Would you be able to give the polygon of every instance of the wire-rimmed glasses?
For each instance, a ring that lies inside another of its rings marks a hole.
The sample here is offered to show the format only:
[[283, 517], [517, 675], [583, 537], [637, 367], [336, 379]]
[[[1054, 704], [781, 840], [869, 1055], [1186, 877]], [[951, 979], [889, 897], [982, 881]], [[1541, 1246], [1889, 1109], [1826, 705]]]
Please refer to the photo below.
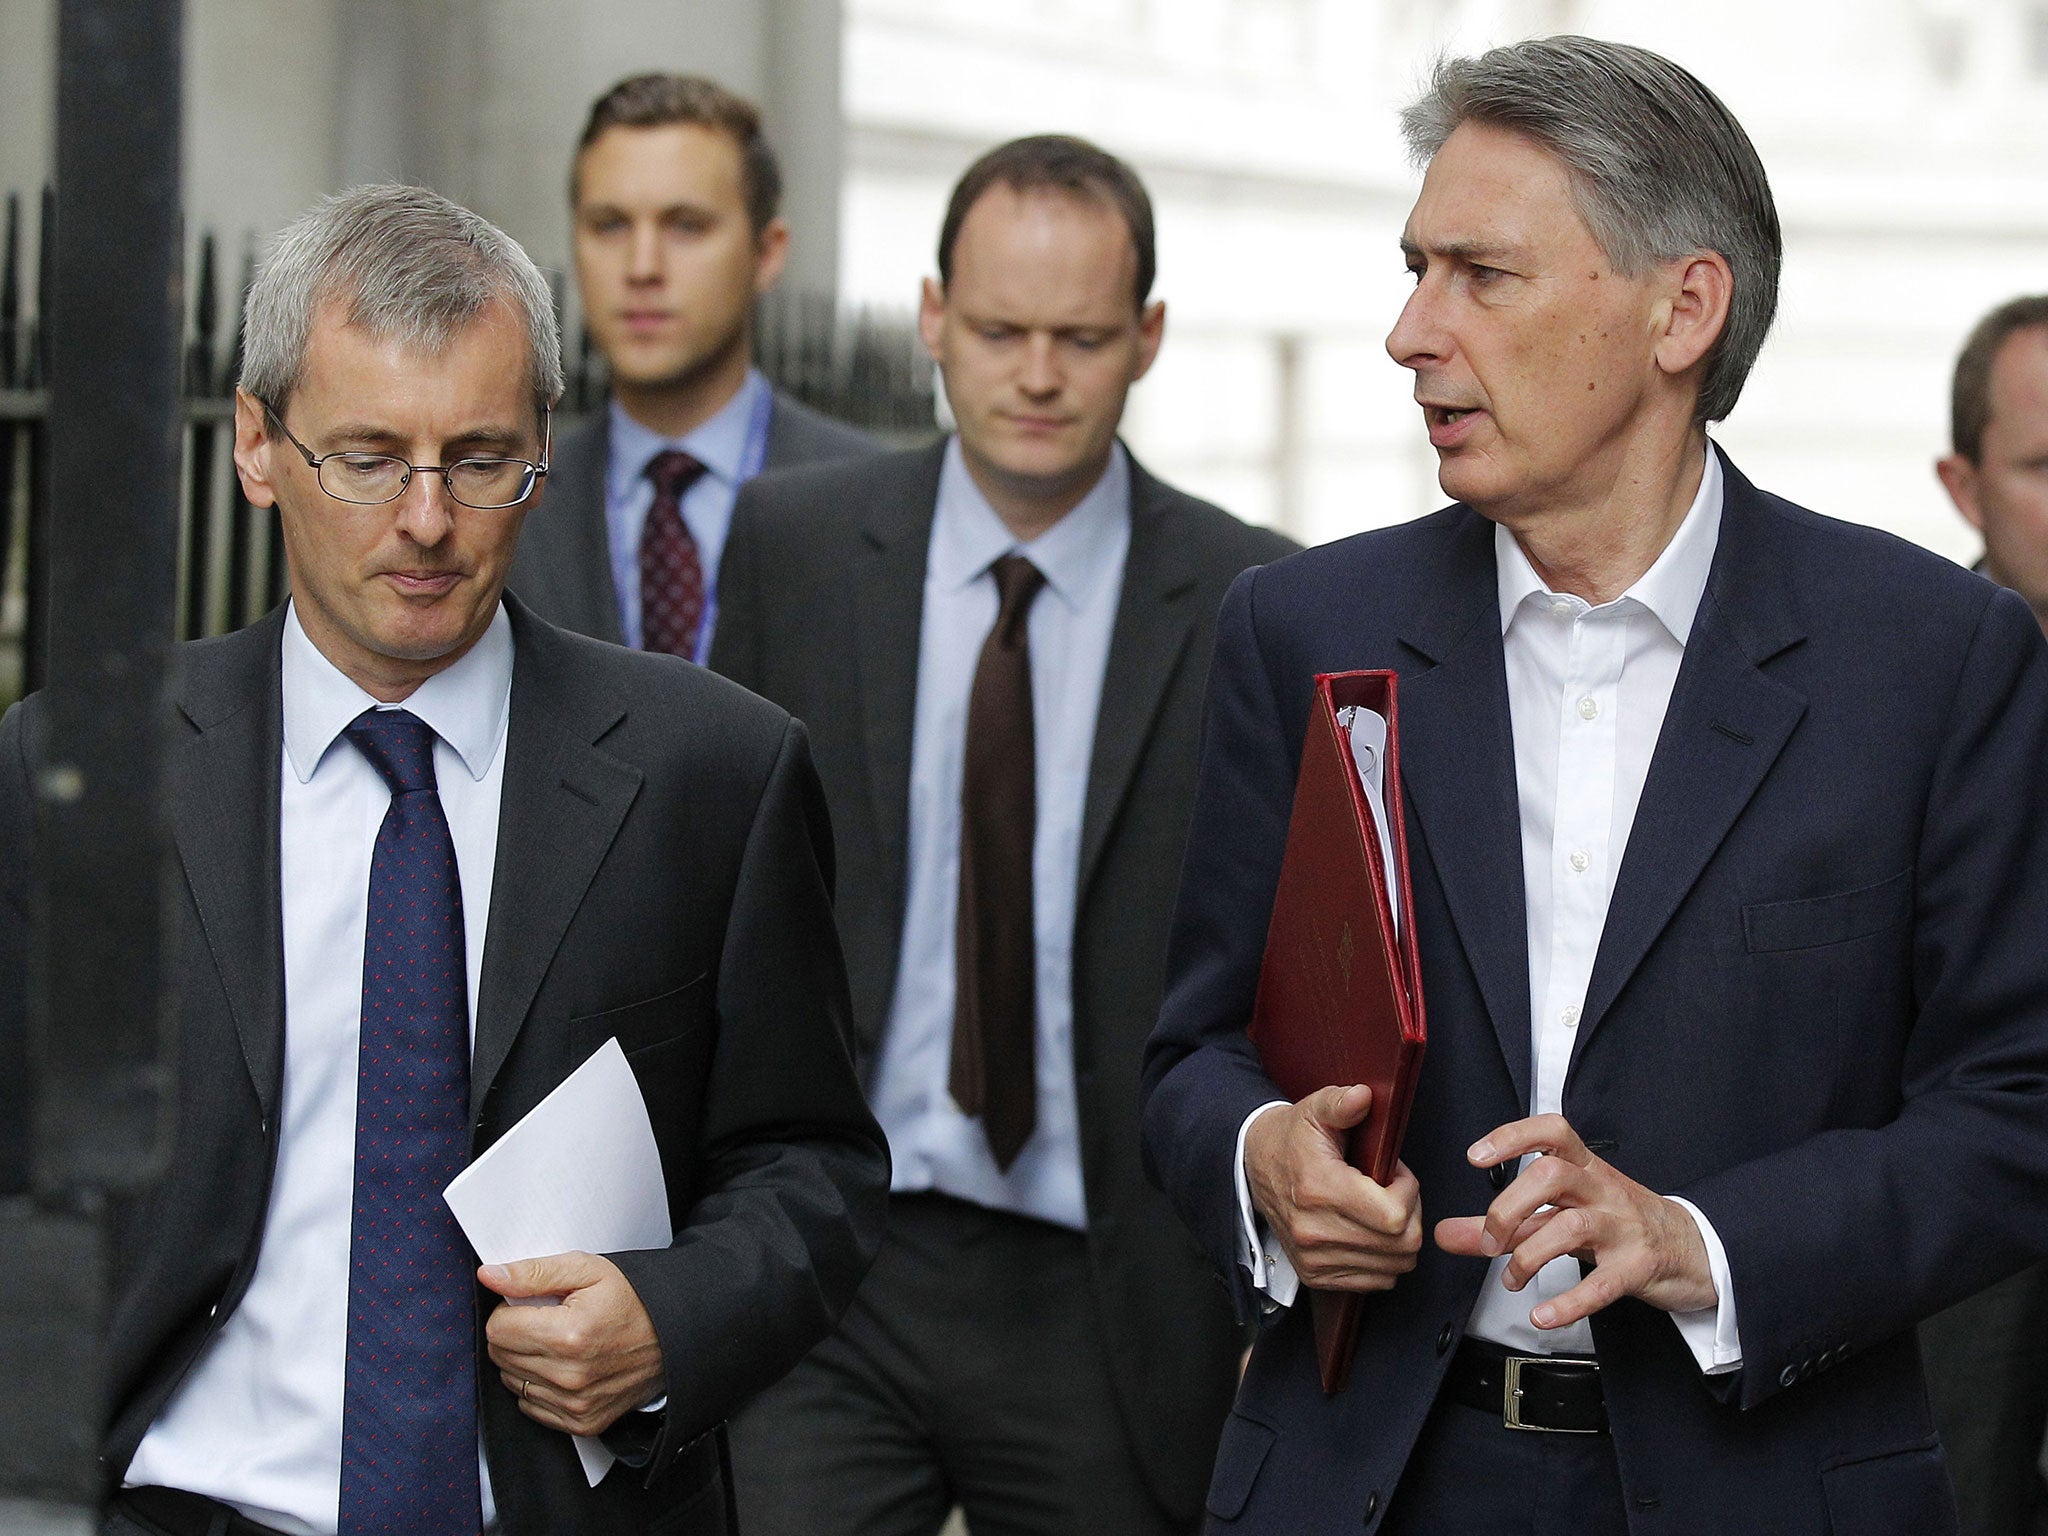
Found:
[[448, 465], [416, 465], [396, 456], [347, 450], [317, 456], [285, 426], [280, 414], [267, 402], [259, 401], [265, 413], [314, 470], [321, 490], [334, 499], [358, 505], [381, 505], [402, 497], [416, 472], [441, 474], [451, 500], [475, 510], [501, 510], [521, 504], [531, 496], [540, 479], [549, 472], [552, 414], [544, 411], [543, 460], [539, 465], [519, 458], [469, 457]]

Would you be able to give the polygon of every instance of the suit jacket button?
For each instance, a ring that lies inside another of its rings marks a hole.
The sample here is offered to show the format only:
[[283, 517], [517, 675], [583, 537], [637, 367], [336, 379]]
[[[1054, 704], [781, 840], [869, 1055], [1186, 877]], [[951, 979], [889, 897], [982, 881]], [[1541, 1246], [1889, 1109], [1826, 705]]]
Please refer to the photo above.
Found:
[[1379, 1500], [1377, 1492], [1373, 1491], [1369, 1493], [1364, 1509], [1363, 1524], [1371, 1525], [1377, 1511]]
[[1782, 1371], [1779, 1379], [1781, 1387], [1790, 1388], [1799, 1378], [1799, 1366], [1788, 1364]]
[[1509, 1163], [1503, 1162], [1488, 1169], [1487, 1176], [1492, 1187], [1497, 1191], [1504, 1190], [1512, 1179], [1512, 1168]]
[[1446, 1322], [1441, 1329], [1436, 1339], [1436, 1353], [1441, 1356], [1448, 1352], [1455, 1337], [1455, 1329], [1452, 1323]]

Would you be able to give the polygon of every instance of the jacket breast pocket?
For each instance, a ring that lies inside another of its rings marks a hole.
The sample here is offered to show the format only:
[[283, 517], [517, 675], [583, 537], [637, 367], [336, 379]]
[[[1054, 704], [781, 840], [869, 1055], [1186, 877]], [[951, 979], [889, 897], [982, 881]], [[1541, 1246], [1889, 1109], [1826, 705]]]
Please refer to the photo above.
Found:
[[1907, 921], [1911, 914], [1913, 871], [1908, 869], [1875, 884], [1835, 894], [1802, 899], [1748, 904], [1742, 909], [1746, 948], [1752, 953], [1787, 951], [1825, 946], [1877, 934]]
[[1936, 1439], [1905, 1448], [1823, 1467], [1821, 1475], [1832, 1536], [1956, 1536], [1958, 1517], [1944, 1452]]
[[626, 1055], [671, 1042], [704, 1027], [713, 1015], [714, 997], [711, 974], [707, 972], [680, 987], [643, 1000], [570, 1020], [569, 1035], [574, 1059], [583, 1061], [615, 1036]]

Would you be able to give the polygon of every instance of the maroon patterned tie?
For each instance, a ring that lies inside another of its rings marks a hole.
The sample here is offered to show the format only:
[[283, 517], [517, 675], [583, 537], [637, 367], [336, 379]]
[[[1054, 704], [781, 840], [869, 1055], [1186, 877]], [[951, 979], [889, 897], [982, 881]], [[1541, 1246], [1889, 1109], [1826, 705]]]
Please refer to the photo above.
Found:
[[1046, 577], [1023, 555], [1009, 554], [994, 563], [1000, 610], [981, 650], [970, 693], [965, 745], [956, 932], [956, 999], [948, 1090], [964, 1114], [980, 1117], [995, 1162], [1006, 1172], [1035, 1128], [1035, 947], [1033, 857], [1035, 830], [1035, 744], [1027, 614]]
[[645, 472], [655, 487], [655, 496], [642, 531], [640, 547], [642, 648], [692, 658], [706, 605], [706, 583], [698, 548], [681, 515], [681, 497], [704, 471], [704, 465], [681, 450], [665, 450], [651, 459]]

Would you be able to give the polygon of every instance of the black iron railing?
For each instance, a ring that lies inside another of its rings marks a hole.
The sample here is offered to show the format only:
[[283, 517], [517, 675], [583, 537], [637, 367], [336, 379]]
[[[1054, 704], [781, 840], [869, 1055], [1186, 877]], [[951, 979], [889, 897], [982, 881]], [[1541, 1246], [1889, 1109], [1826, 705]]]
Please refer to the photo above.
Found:
[[[182, 639], [221, 633], [250, 622], [282, 598], [287, 582], [275, 516], [244, 501], [233, 467], [233, 385], [240, 368], [242, 299], [254, 269], [253, 241], [244, 253], [233, 289], [223, 281], [217, 238], [210, 232], [200, 237], [191, 278], [183, 363], [184, 435], [181, 488], [177, 624]], [[46, 445], [48, 280], [54, 194], [45, 187], [31, 236], [23, 197], [8, 194], [0, 242], [0, 706], [44, 680], [44, 537], [55, 510], [47, 505]], [[757, 325], [757, 358], [764, 372], [780, 387], [828, 414], [891, 438], [907, 439], [934, 431], [934, 377], [908, 314], [847, 308], [820, 296], [776, 293], [763, 303]], [[584, 332], [570, 343], [565, 396], [556, 433], [605, 401], [603, 362]], [[118, 445], [109, 444], [109, 472], [118, 472]], [[37, 253], [31, 282], [26, 257], [32, 240]]]

